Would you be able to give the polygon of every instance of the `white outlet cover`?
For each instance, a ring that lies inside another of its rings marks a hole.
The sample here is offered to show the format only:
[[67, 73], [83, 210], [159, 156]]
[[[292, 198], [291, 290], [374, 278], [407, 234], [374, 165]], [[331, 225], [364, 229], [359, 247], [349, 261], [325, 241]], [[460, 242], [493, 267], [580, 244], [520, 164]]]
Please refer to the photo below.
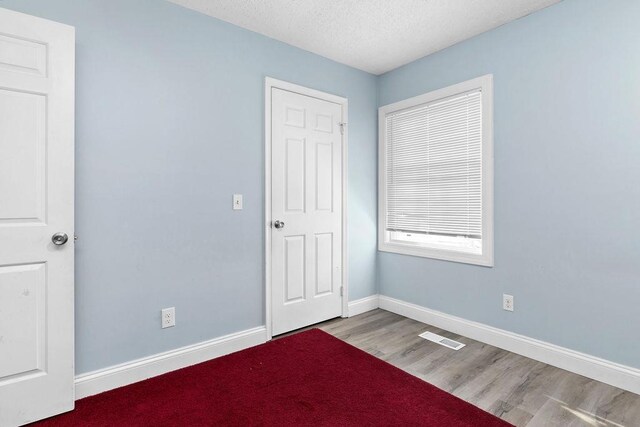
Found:
[[233, 197], [233, 210], [242, 210], [243, 208], [243, 198], [242, 194], [234, 194]]
[[172, 307], [168, 308], [162, 309], [161, 314], [161, 325], [162, 329], [175, 326], [175, 307]]
[[503, 294], [503, 309], [507, 311], [514, 311], [514, 299], [513, 295]]

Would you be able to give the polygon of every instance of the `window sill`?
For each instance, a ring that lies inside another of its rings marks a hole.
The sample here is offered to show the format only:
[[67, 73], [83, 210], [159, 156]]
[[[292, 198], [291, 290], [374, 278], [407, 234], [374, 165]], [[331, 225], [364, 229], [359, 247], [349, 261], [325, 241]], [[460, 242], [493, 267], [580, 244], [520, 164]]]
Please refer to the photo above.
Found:
[[426, 258], [455, 262], [481, 266], [488, 267], [493, 267], [494, 265], [492, 252], [486, 248], [482, 249], [485, 253], [482, 255], [478, 255], [460, 252], [437, 249], [384, 242], [379, 242], [378, 247], [379, 251]]

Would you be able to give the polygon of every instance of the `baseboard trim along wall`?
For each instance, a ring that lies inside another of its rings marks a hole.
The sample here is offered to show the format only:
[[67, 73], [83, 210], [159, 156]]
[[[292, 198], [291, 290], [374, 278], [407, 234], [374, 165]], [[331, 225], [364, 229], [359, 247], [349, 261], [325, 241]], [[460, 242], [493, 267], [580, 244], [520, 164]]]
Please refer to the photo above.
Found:
[[[267, 338], [265, 327], [258, 327], [203, 342], [128, 362], [103, 369], [76, 376], [75, 381], [75, 388], [76, 400], [130, 384], [205, 361], [266, 342]], [[379, 308], [378, 294], [347, 303], [348, 305], [348, 315], [353, 316]]]
[[[640, 370], [511, 332], [461, 318], [386, 296], [373, 295], [348, 303], [349, 317], [379, 308], [527, 357], [640, 395]], [[75, 380], [76, 400], [209, 360], [224, 355], [267, 342], [266, 328], [262, 326], [173, 350], [81, 375], [77, 376]]]
[[75, 380], [75, 388], [76, 400], [156, 376], [199, 363], [227, 354], [264, 343], [267, 339], [266, 328], [262, 326], [173, 350], [77, 376]]
[[364, 298], [349, 302], [348, 305], [348, 317], [354, 316], [379, 308], [379, 295], [373, 295]]
[[640, 395], [640, 369], [630, 367], [521, 335], [433, 310], [403, 301], [380, 295], [379, 300], [379, 308], [464, 336], [569, 371]]

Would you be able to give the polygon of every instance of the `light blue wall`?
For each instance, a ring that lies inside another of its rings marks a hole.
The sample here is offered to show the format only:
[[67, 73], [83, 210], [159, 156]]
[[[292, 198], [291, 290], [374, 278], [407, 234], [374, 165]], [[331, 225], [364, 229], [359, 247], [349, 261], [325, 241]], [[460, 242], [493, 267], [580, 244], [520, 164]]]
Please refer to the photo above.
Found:
[[[490, 268], [384, 253], [379, 253], [380, 290], [382, 294], [640, 368], [640, 142], [640, 0], [568, 0], [383, 75], [379, 80], [379, 106], [488, 73], [494, 74], [495, 184], [495, 268]], [[514, 294], [516, 311], [511, 313], [501, 310], [501, 293]]]
[[[378, 78], [161, 0], [0, 0], [0, 6], [74, 25], [77, 30], [77, 227], [76, 316], [78, 374], [264, 324], [262, 212], [263, 208], [263, 79], [266, 75], [349, 97], [349, 241], [351, 301], [377, 292], [375, 276], [379, 276], [380, 293], [640, 368], [640, 341], [636, 339], [640, 298], [640, 239], [640, 118], [640, 1], [569, 0], [408, 65]], [[381, 253], [376, 257], [376, 107], [487, 73], [495, 74], [495, 221], [496, 267], [488, 268]], [[159, 309], [175, 305], [178, 325], [165, 331], [159, 328]], [[508, 313], [501, 310], [501, 293], [515, 294], [516, 312]], [[233, 212], [230, 208], [232, 193], [244, 193], [245, 211]]]
[[[151, 0], [3, 0], [0, 6], [72, 25], [77, 29], [76, 199], [77, 262], [76, 275], [76, 359], [78, 374], [264, 324], [263, 258], [264, 166], [263, 137], [263, 78], [268, 75], [349, 98], [349, 144], [350, 296], [353, 300], [376, 293], [375, 275], [376, 149], [376, 77], [164, 1]], [[176, 306], [177, 327], [160, 330], [160, 308]], [[232, 193], [244, 193], [244, 211], [231, 211]]]

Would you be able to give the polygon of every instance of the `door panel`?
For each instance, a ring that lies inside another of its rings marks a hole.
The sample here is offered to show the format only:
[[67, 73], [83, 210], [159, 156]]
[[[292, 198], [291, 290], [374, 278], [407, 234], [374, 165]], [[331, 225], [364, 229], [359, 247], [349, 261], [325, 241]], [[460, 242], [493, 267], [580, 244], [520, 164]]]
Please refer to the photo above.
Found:
[[[72, 409], [74, 404], [74, 289], [73, 282], [74, 260], [73, 245], [74, 227], [74, 31], [71, 27], [0, 8], [0, 426], [11, 426], [23, 424]], [[68, 244], [56, 246], [50, 238], [57, 232], [66, 233], [69, 239]]]
[[305, 286], [306, 282], [305, 273], [305, 235], [299, 236], [288, 236], [284, 238], [285, 244], [285, 253], [284, 257], [285, 269], [285, 304], [290, 303], [297, 302], [305, 300]]
[[315, 296], [330, 294], [333, 292], [333, 279], [332, 275], [333, 269], [333, 233], [317, 233], [315, 236], [315, 268], [316, 272], [315, 283]]
[[45, 194], [45, 121], [46, 117], [45, 106], [45, 96], [38, 94], [32, 94], [12, 90], [0, 89], [0, 142], [0, 168], [0, 192], [2, 199], [0, 206], [0, 224], [31, 222], [44, 222]]
[[316, 205], [315, 207], [317, 211], [332, 211], [333, 193], [333, 144], [329, 143], [322, 143], [318, 142], [316, 145], [316, 165], [315, 169], [316, 173]]
[[285, 163], [286, 176], [285, 193], [285, 204], [287, 212], [303, 212], [305, 209], [305, 139], [287, 138], [286, 142]]
[[284, 222], [284, 228], [271, 230], [272, 333], [275, 335], [339, 316], [342, 312], [341, 281], [342, 237], [342, 137], [339, 124], [342, 120], [342, 106], [335, 103], [279, 89], [272, 88], [272, 148], [272, 182], [271, 219]]
[[47, 46], [46, 44], [23, 39], [18, 36], [4, 35], [0, 35], [0, 69], [39, 76], [46, 76], [47, 54]]
[[[2, 326], [3, 334], [0, 339], [3, 350], [3, 363], [0, 363], [0, 378], [10, 378], [15, 379], [24, 374], [44, 371], [44, 353], [40, 351], [45, 345], [46, 341], [45, 304], [44, 297], [46, 293], [46, 263], [40, 263], [23, 265], [0, 267], [0, 299], [3, 305], [3, 310], [2, 320], [8, 322]], [[12, 302], [6, 306], [4, 302]]]

